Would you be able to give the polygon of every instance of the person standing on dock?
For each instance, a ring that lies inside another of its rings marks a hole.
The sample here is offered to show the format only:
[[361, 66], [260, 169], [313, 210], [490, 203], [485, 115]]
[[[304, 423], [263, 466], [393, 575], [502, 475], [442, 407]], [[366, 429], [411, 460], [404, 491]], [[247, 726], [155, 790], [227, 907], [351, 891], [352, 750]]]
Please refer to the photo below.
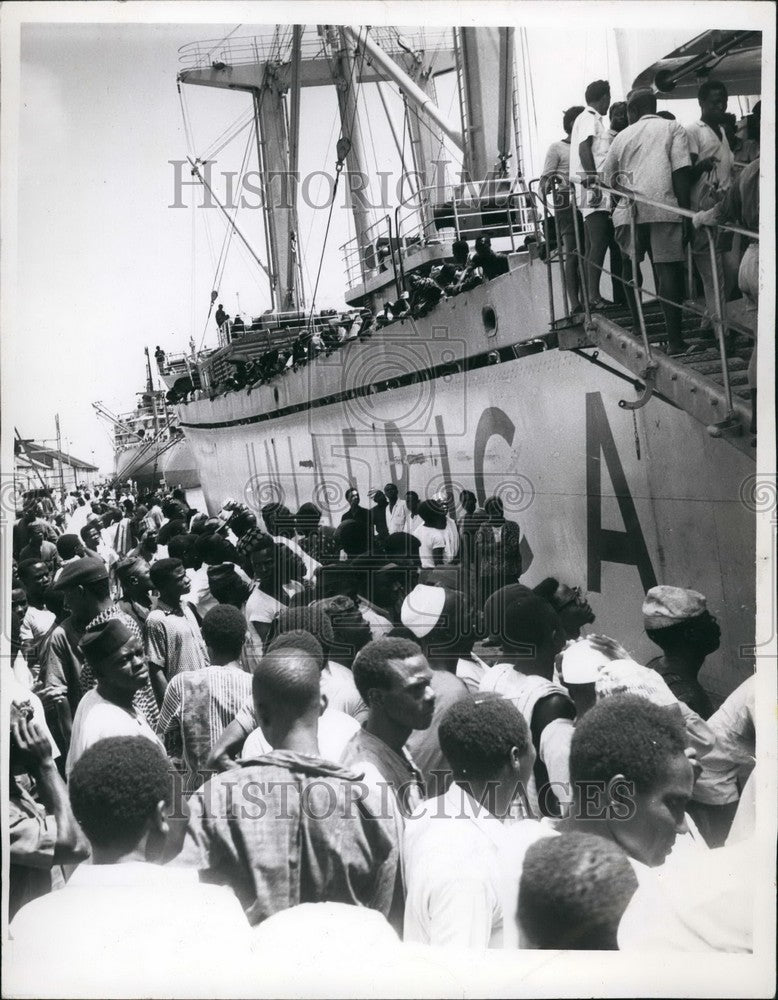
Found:
[[706, 598], [696, 591], [678, 587], [661, 585], [650, 589], [646, 595], [642, 610], [646, 636], [662, 650], [663, 655], [650, 661], [647, 665], [661, 675], [676, 698], [683, 702], [703, 719], [708, 719], [712, 713], [712, 704], [697, 678], [706, 657], [719, 648], [721, 631], [716, 619], [707, 608]]
[[159, 595], [156, 608], [149, 613], [146, 620], [146, 650], [152, 684], [159, 701], [163, 698], [168, 683], [179, 671], [199, 669], [208, 665], [208, 657], [198, 621], [189, 603], [183, 599], [190, 589], [190, 583], [182, 562], [177, 559], [163, 559], [153, 564], [150, 572], [151, 580]]

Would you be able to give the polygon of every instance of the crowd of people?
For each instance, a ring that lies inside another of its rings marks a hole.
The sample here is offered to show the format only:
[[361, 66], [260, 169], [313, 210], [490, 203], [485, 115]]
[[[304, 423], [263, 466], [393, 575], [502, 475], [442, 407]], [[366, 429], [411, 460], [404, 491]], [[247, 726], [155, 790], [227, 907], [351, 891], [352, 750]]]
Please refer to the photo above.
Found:
[[[612, 102], [609, 81], [595, 80], [585, 89], [585, 104], [568, 108], [563, 115], [564, 137], [550, 146], [545, 159], [541, 188], [547, 204], [554, 207], [556, 238], [563, 248], [565, 281], [571, 315], [581, 312], [584, 287], [591, 309], [628, 305], [634, 332], [641, 330], [634, 284], [642, 285], [641, 261], [648, 255], [664, 318], [667, 354], [675, 357], [698, 353], [715, 337], [714, 318], [721, 313], [716, 293], [717, 284], [726, 303], [742, 300], [741, 307], [722, 317], [729, 336], [727, 347], [731, 352], [744, 328], [756, 339], [758, 294], [758, 241], [719, 228], [728, 222], [758, 233], [761, 101], [740, 122], [729, 112], [726, 84], [710, 78], [698, 89], [699, 119], [682, 126], [669, 111], [657, 111], [657, 94], [650, 90], [633, 90], [626, 101]], [[684, 336], [682, 306], [689, 308], [686, 273], [687, 247], [691, 249], [695, 284], [701, 288], [705, 306], [696, 335], [703, 340], [689, 345]], [[756, 349], [754, 345], [747, 374], [754, 405], [756, 397]], [[608, 253], [613, 300], [604, 297], [600, 288]], [[712, 228], [715, 252], [711, 255], [707, 229]], [[685, 210], [694, 216], [683, 216], [673, 209]], [[575, 248], [582, 248], [580, 268]], [[741, 324], [732, 328], [733, 315]]]
[[252, 935], [297, 946], [323, 932], [402, 957], [412, 947], [752, 951], [754, 881], [754, 678], [732, 678], [729, 698], [716, 706], [699, 673], [720, 642], [720, 628], [703, 594], [667, 583], [652, 588], [635, 611], [659, 655], [642, 665], [614, 638], [591, 632], [597, 613], [576, 581], [548, 576], [532, 589], [522, 583], [522, 532], [498, 498], [445, 490], [424, 499], [389, 482], [364, 505], [355, 485], [340, 516], [306, 502], [294, 513], [278, 502], [256, 511], [228, 498], [215, 516], [189, 508], [184, 491], [77, 490], [62, 499], [63, 526], [54, 503], [31, 502], [15, 523], [11, 659], [3, 680], [11, 691], [10, 932], [18, 955], [33, 971], [66, 962], [69, 968], [128, 968], [159, 953], [190, 958], [194, 946], [224, 942], [231, 955], [251, 947]]

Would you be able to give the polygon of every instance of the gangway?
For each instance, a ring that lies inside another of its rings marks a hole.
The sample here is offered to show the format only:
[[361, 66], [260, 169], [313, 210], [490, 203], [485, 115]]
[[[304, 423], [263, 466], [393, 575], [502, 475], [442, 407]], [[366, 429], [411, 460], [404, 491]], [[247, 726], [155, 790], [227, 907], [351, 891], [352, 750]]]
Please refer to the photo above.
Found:
[[[714, 330], [713, 340], [700, 333], [700, 320], [703, 310], [687, 298], [682, 307], [683, 325], [682, 331], [688, 350], [686, 354], [672, 356], [664, 351], [665, 325], [657, 295], [642, 287], [637, 296], [642, 329], [635, 330], [629, 307], [613, 305], [604, 309], [590, 310], [585, 284], [582, 280], [583, 315], [555, 318], [553, 311], [555, 270], [562, 284], [565, 298], [562, 250], [553, 251], [549, 239], [549, 214], [543, 198], [537, 198], [543, 212], [547, 251], [546, 262], [552, 311], [551, 322], [560, 350], [573, 350], [599, 364], [599, 353], [607, 355], [636, 376], [641, 387], [637, 399], [622, 399], [619, 404], [626, 409], [640, 409], [655, 395], [682, 409], [705, 426], [712, 437], [721, 438], [755, 460], [755, 439], [749, 429], [751, 422], [751, 400], [747, 371], [756, 333], [728, 308], [713, 271], [719, 310], [711, 319]], [[693, 213], [679, 208], [650, 201], [636, 192], [629, 192], [629, 198], [669, 210], [690, 219]], [[731, 225], [719, 226], [752, 240], [758, 240], [758, 235]], [[623, 198], [627, 193], [599, 184], [603, 191]], [[576, 252], [580, 265], [582, 232], [576, 231]], [[710, 228], [705, 227], [712, 253], [713, 237]], [[691, 285], [691, 261], [686, 284]], [[602, 268], [614, 281], [621, 279]], [[624, 283], [635, 289], [635, 279]], [[648, 296], [654, 301], [643, 303], [642, 296]], [[587, 348], [597, 348], [593, 355], [587, 353]]]

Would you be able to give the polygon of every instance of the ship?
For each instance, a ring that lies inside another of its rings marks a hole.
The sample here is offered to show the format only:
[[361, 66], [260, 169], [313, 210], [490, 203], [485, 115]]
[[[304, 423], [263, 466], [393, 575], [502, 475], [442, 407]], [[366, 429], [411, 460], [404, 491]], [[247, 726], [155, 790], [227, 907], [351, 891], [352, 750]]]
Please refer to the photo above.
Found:
[[[323, 25], [277, 27], [273, 37], [232, 37], [183, 46], [178, 87], [221, 87], [251, 95], [264, 197], [263, 219], [272, 310], [234, 329], [226, 322], [209, 353], [172, 356], [161, 371], [169, 390], [185, 385], [174, 409], [212, 514], [228, 496], [241, 499], [257, 512], [270, 501], [295, 509], [312, 500], [335, 525], [346, 508], [346, 489], [356, 484], [362, 496], [390, 481], [423, 497], [472, 489], [481, 504], [495, 494], [523, 532], [523, 582], [532, 586], [550, 574], [588, 592], [600, 632], [615, 636], [643, 663], [657, 653], [643, 632], [641, 607], [646, 590], [660, 582], [701, 590], [722, 626], [721, 648], [706, 661], [703, 682], [720, 699], [752, 672], [755, 638], [755, 454], [745, 373], [748, 353], [728, 351], [723, 335], [693, 358], [674, 359], [661, 351], [662, 321], [656, 304], [646, 299], [640, 336], [616, 307], [569, 317], [560, 250], [554, 246], [552, 215], [522, 165], [520, 82], [514, 28], [466, 27], [429, 31]], [[347, 308], [333, 318], [305, 306], [299, 256], [296, 186], [279, 193], [271, 181], [279, 173], [294, 177], [298, 166], [300, 102], [304, 88], [327, 85], [337, 89], [341, 129], [335, 171], [349, 180], [355, 238], [343, 247]], [[357, 107], [359, 87], [386, 85], [403, 95], [417, 187], [407, 199], [376, 220], [359, 194], [364, 144]], [[710, 72], [728, 83], [730, 95], [758, 95], [761, 90], [761, 37], [758, 32], [706, 31], [641, 72], [637, 81], [668, 97], [689, 95]], [[505, 272], [416, 312], [403, 309], [415, 279], [452, 260], [454, 241], [488, 236], [507, 262]], [[232, 376], [293, 344], [317, 342], [335, 327], [348, 333], [335, 347], [301, 359], [293, 351], [282, 373], [246, 386]], [[460, 118], [452, 122], [436, 103], [436, 76], [455, 72]], [[461, 151], [463, 171], [453, 183], [433, 167], [434, 154], [448, 144]], [[392, 323], [368, 322], [383, 313]], [[205, 181], [196, 160], [191, 173]]]
[[96, 412], [109, 426], [113, 435], [114, 467], [111, 483], [133, 483], [140, 489], [155, 489], [161, 486], [171, 488], [198, 489], [200, 482], [198, 468], [189, 444], [179, 426], [175, 409], [170, 403], [168, 386], [154, 384], [148, 347], [145, 348], [146, 380], [144, 390], [137, 394], [138, 402], [133, 410], [116, 415], [99, 400], [92, 404]]

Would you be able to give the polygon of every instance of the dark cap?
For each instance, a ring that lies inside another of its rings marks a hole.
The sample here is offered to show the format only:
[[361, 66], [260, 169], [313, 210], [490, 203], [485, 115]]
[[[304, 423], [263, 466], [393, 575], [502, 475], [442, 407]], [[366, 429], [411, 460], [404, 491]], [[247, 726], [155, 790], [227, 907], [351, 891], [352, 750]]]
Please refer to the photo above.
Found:
[[122, 648], [130, 639], [137, 638], [137, 634], [130, 629], [121, 618], [110, 618], [84, 634], [79, 645], [82, 652], [90, 664], [98, 663]]
[[225, 562], [220, 564], [209, 566], [207, 572], [207, 576], [209, 584], [220, 583], [242, 584], [244, 582], [236, 571], [235, 565], [229, 562]]
[[63, 590], [70, 587], [88, 584], [108, 579], [108, 570], [104, 562], [100, 558], [86, 556], [64, 566], [60, 574], [51, 589], [56, 590]]
[[547, 602], [524, 585], [516, 583], [499, 589], [487, 601], [485, 607], [486, 620], [491, 641], [503, 646], [515, 647], [525, 645], [537, 646], [546, 642], [557, 615]]

